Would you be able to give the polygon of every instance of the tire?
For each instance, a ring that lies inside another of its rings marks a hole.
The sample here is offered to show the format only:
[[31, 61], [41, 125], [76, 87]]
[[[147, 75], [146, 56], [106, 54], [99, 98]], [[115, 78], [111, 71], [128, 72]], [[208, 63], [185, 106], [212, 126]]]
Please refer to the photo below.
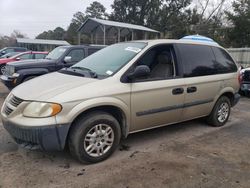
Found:
[[3, 75], [6, 67], [6, 65], [0, 65], [0, 75]]
[[[225, 125], [226, 121], [227, 122], [230, 115], [231, 109], [231, 104], [229, 98], [225, 96], [221, 96], [217, 101], [212, 111], [208, 117], [207, 116], [207, 121], [209, 125], [216, 127], [219, 127]], [[218, 114], [220, 113], [221, 115]]]
[[[106, 159], [115, 151], [119, 144], [121, 137], [121, 129], [119, 124], [117, 120], [111, 115], [105, 112], [99, 111], [95, 111], [97, 112], [90, 113], [86, 115], [81, 117], [74, 122], [70, 131], [69, 136], [68, 142], [70, 153], [78, 160], [83, 163], [96, 163], [102, 161]], [[98, 149], [100, 153], [98, 154]], [[98, 133], [98, 135], [95, 134]]]

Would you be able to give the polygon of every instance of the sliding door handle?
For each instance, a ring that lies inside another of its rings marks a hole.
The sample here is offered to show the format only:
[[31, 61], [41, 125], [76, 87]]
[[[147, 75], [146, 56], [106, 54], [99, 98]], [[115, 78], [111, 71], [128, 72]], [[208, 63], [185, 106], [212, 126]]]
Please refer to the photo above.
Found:
[[193, 87], [195, 86], [191, 87], [188, 87], [187, 89], [187, 93], [193, 93], [197, 91], [197, 87]]

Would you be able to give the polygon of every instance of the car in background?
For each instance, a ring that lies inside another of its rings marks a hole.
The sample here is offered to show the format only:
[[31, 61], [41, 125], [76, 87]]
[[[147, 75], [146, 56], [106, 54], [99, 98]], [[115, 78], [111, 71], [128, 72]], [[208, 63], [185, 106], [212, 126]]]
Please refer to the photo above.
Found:
[[105, 47], [106, 46], [100, 45], [78, 45], [74, 46], [62, 46], [58, 47], [53, 50], [47, 55], [45, 59], [39, 60], [29, 60], [9, 63], [7, 64], [5, 73], [1, 77], [1, 81], [10, 89], [22, 83], [35, 77], [59, 70], [63, 68], [71, 67], [73, 65], [88, 56]]
[[9, 58], [20, 53], [21, 52], [12, 52], [8, 53], [0, 57], [0, 59], [7, 58]]
[[18, 54], [11, 57], [7, 58], [0, 59], [0, 74], [4, 74], [6, 68], [6, 64], [10, 62], [18, 61], [22, 60], [33, 59], [43, 59], [47, 56], [48, 52], [29, 51], [25, 51], [27, 52], [19, 53]]
[[246, 69], [242, 69], [241, 72], [241, 84], [240, 91], [239, 93], [248, 97], [250, 97], [250, 68], [244, 68]]
[[15, 52], [20, 52], [18, 53], [28, 51], [28, 49], [23, 47], [6, 47], [0, 50], [0, 57], [8, 53]]

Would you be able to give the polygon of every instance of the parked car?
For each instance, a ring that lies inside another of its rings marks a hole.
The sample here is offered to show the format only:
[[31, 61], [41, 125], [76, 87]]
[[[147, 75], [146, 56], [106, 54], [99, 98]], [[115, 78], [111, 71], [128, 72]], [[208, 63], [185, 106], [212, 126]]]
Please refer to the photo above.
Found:
[[242, 69], [241, 72], [241, 80], [242, 80], [241, 82], [240, 93], [248, 97], [250, 97], [250, 68], [245, 68], [247, 69]]
[[186, 40], [153, 40], [118, 43], [105, 48], [88, 57], [71, 67], [33, 79], [13, 89], [5, 101], [1, 113], [3, 124], [5, 128], [19, 144], [23, 144], [28, 147], [40, 147], [45, 150], [62, 150], [67, 146], [74, 157], [83, 162], [98, 162], [108, 158], [116, 149], [122, 137], [126, 138], [129, 134], [145, 130], [202, 117], [206, 117], [208, 123], [216, 127], [223, 126], [228, 120], [231, 108], [237, 103], [240, 97], [237, 93], [239, 89], [239, 72], [237, 66], [227, 51], [216, 43], [211, 41]]
[[57, 71], [65, 67], [70, 67], [84, 58], [88, 56], [105, 47], [105, 46], [87, 46], [81, 45], [83, 46], [62, 46], [58, 47], [53, 50], [47, 55], [45, 59], [41, 60], [36, 60], [22, 61], [10, 63], [7, 64], [5, 74], [1, 76], [1, 81], [10, 89], [22, 83], [35, 77], [40, 76], [47, 73]]
[[8, 53], [13, 52], [20, 52], [18, 53], [28, 51], [28, 49], [27, 48], [19, 47], [6, 47], [0, 50], [0, 57]]
[[18, 54], [11, 57], [7, 58], [0, 59], [0, 74], [4, 74], [6, 69], [6, 65], [7, 63], [16, 61], [32, 59], [41, 59], [45, 58], [48, 53], [48, 52], [29, 51], [25, 51], [27, 52], [18, 53]]
[[21, 52], [12, 52], [8, 53], [0, 57], [0, 59], [7, 58], [9, 58], [20, 53]]

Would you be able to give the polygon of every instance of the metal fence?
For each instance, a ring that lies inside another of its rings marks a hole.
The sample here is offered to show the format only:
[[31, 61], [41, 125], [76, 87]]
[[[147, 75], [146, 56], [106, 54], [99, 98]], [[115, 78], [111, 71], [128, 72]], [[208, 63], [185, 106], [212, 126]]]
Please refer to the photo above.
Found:
[[227, 49], [228, 51], [234, 59], [235, 61], [241, 65], [246, 68], [246, 67], [250, 67], [250, 48], [231, 48]]

